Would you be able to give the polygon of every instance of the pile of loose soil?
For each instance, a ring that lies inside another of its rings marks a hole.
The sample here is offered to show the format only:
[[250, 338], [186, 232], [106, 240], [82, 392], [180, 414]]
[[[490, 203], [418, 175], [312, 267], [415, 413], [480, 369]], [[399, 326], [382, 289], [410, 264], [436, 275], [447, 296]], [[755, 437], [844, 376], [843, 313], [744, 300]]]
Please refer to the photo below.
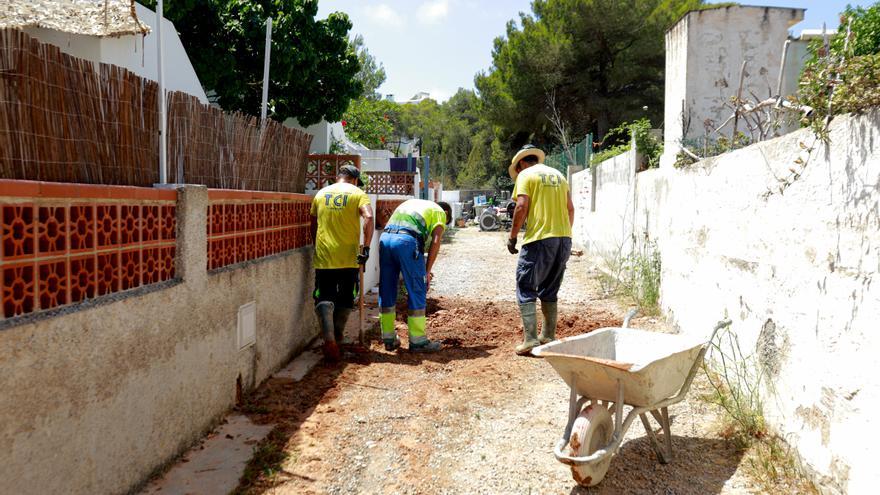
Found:
[[[455, 346], [482, 345], [489, 344], [498, 345], [516, 342], [522, 340], [522, 326], [518, 306], [513, 302], [480, 301], [469, 303], [441, 296], [428, 298], [426, 312], [429, 338], [440, 340]], [[571, 307], [561, 306], [557, 324], [557, 337], [560, 338], [587, 333], [599, 328], [620, 326], [622, 321], [619, 316], [604, 308], [593, 308], [577, 313]], [[397, 307], [398, 332], [404, 340], [406, 332], [406, 302], [400, 301]], [[542, 320], [539, 309], [539, 330], [542, 325]]]

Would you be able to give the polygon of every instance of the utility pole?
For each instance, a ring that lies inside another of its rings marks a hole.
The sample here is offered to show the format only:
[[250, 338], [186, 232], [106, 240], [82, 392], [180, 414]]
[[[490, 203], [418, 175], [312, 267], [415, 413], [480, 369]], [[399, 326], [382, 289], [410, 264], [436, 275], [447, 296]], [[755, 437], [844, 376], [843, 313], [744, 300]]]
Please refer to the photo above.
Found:
[[424, 186], [423, 199], [430, 200], [429, 193], [430, 189], [429, 186], [429, 182], [430, 160], [430, 156], [423, 156], [424, 165], [423, 172], [424, 178], [423, 176]]
[[266, 35], [264, 57], [264, 70], [262, 92], [261, 119], [261, 126], [264, 127], [267, 116], [268, 95], [270, 64], [271, 46], [272, 23], [272, 19], [270, 16], [266, 21]]
[[[160, 184], [167, 184], [167, 133], [166, 98], [165, 92], [164, 79], [163, 55], [164, 49], [162, 34], [163, 14], [163, 0], [158, 0], [156, 11], [156, 28], [157, 48], [159, 112], [159, 180]], [[178, 182], [183, 184], [183, 178], [178, 176]]]

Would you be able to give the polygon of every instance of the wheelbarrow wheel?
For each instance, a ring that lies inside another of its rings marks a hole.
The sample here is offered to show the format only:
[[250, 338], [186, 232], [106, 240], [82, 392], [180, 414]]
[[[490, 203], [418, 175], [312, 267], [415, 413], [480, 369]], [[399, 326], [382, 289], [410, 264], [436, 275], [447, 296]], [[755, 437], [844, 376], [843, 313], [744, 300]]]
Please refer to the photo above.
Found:
[[[608, 409], [600, 405], [591, 404], [584, 408], [574, 422], [568, 446], [570, 456], [577, 457], [584, 457], [592, 454], [610, 443], [613, 432], [613, 424], [612, 417]], [[612, 456], [608, 456], [596, 462], [571, 467], [572, 475], [575, 481], [581, 486], [594, 486], [601, 482], [607, 472]]]

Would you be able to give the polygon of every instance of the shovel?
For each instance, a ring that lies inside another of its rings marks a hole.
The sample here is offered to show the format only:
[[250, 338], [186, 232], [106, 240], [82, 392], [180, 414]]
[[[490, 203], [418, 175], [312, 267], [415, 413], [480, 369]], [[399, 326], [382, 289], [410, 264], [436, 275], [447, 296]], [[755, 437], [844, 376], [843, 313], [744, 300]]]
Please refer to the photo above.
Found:
[[359, 265], [359, 290], [358, 311], [359, 315], [358, 338], [357, 343], [348, 347], [346, 350], [353, 354], [364, 354], [369, 353], [369, 350], [365, 343], [364, 338], [365, 312], [365, 303], [364, 299], [365, 295], [364, 282], [364, 265]]
[[364, 265], [359, 265], [359, 292], [360, 292], [358, 305], [359, 317], [359, 325], [358, 342], [361, 347], [365, 347], [364, 336], [365, 310], [365, 305], [364, 298], [365, 294], [364, 283]]

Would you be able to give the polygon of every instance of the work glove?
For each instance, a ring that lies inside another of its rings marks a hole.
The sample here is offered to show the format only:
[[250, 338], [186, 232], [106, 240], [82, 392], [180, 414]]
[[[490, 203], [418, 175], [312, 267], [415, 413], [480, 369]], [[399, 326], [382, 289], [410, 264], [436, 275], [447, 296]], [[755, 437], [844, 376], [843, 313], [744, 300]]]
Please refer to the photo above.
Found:
[[357, 264], [361, 265], [365, 265], [369, 258], [370, 251], [369, 247], [363, 246], [365, 247], [361, 247], [361, 252], [357, 256]]
[[517, 242], [517, 238], [510, 238], [507, 243], [507, 248], [511, 255], [512, 254], [517, 254], [520, 252], [519, 251], [516, 247]]

